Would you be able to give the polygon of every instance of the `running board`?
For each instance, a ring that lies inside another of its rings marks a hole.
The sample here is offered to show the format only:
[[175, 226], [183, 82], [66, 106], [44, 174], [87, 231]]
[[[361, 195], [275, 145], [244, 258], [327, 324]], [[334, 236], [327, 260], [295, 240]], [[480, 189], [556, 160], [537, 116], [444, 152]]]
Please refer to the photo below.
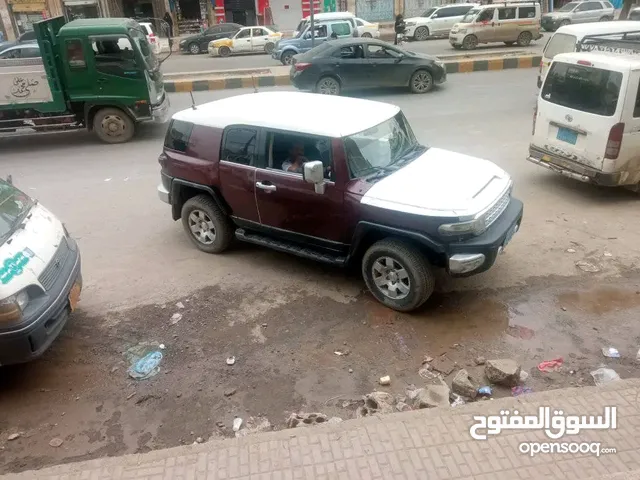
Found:
[[248, 232], [243, 229], [236, 229], [235, 234], [236, 238], [241, 241], [267, 247], [274, 250], [295, 255], [301, 257], [328, 264], [341, 267], [346, 265], [346, 257], [338, 256], [334, 256], [317, 250], [278, 240], [252, 232]]

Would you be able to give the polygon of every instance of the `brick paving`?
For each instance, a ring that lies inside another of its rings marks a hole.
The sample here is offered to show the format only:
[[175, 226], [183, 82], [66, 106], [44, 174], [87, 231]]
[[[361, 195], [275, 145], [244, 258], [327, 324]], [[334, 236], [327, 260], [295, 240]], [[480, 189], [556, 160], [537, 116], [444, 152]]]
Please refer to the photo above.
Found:
[[[93, 460], [4, 476], [0, 480], [99, 480], [132, 479], [138, 480], [237, 479], [247, 480], [346, 479], [352, 480], [387, 479], [437, 479], [470, 478], [481, 480], [552, 478], [581, 480], [595, 478], [614, 480], [640, 480], [640, 379], [619, 381], [606, 387], [590, 387], [550, 391], [491, 401], [482, 401], [451, 409], [438, 408], [346, 421], [340, 424], [266, 433], [236, 439], [218, 440], [199, 445], [184, 446], [142, 454]], [[507, 431], [483, 441], [473, 440], [468, 432], [475, 415], [497, 415], [501, 409], [517, 410], [522, 414], [537, 414], [539, 406], [546, 406], [576, 415], [602, 415], [605, 406], [618, 406], [618, 425], [616, 430], [587, 430], [561, 440], [567, 442], [601, 442], [602, 447], [615, 447], [618, 453], [598, 456], [585, 454], [539, 454], [533, 457], [520, 453], [518, 446], [521, 442], [550, 441], [541, 430]]]

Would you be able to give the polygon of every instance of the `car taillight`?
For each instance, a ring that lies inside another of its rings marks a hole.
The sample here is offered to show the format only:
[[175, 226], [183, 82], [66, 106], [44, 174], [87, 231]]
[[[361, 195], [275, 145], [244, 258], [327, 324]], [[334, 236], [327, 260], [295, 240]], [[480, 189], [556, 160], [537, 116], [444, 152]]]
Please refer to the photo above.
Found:
[[148, 36], [149, 38], [150, 43], [156, 43], [156, 39], [155, 34], [154, 35], [153, 33]]
[[302, 62], [304, 63], [295, 63], [294, 67], [296, 72], [297, 71], [300, 72], [311, 66], [311, 63], [306, 63]]
[[534, 109], [533, 117], [532, 134], [533, 135], [535, 135], [536, 120], [537, 118], [538, 108], [537, 103]]
[[610, 130], [606, 146], [605, 155], [605, 159], [617, 159], [619, 154], [623, 137], [625, 125], [624, 123], [617, 123]]

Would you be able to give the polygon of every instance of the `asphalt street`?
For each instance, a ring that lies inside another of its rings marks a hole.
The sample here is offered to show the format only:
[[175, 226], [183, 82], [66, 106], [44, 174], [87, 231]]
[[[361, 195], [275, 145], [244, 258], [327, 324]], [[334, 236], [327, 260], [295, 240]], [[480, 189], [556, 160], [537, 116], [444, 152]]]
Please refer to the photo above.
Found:
[[[164, 73], [182, 73], [213, 70], [227, 70], [236, 69], [259, 68], [282, 65], [279, 61], [273, 59], [270, 55], [262, 54], [240, 55], [223, 58], [217, 57], [213, 58], [206, 54], [196, 55], [184, 55], [174, 52], [163, 64], [162, 69]], [[406, 43], [403, 48], [410, 51], [432, 55], [451, 55], [465, 53], [454, 49], [449, 43], [447, 39], [431, 39], [426, 41]], [[519, 47], [508, 47], [504, 44], [494, 43], [480, 46], [472, 53], [476, 54], [487, 53], [494, 54], [520, 50], [525, 50], [533, 52], [541, 52], [549, 37], [550, 33], [544, 33], [543, 37], [525, 48]]]

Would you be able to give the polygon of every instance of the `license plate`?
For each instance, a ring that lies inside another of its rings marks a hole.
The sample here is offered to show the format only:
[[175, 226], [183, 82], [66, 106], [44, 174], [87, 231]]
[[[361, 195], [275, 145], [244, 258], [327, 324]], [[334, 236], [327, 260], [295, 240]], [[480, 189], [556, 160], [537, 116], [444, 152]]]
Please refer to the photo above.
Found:
[[70, 308], [72, 312], [75, 310], [79, 302], [82, 286], [82, 282], [79, 280], [77, 280], [71, 290], [68, 297], [69, 301]]
[[546, 162], [550, 162], [551, 160], [551, 159], [548, 155], [544, 155], [541, 157], [541, 161]]
[[577, 141], [577, 132], [566, 128], [559, 127], [557, 134], [557, 139], [570, 144], [575, 145]]
[[519, 228], [519, 224], [514, 224], [509, 230], [506, 235], [503, 244], [503, 248], [505, 248], [512, 239]]

